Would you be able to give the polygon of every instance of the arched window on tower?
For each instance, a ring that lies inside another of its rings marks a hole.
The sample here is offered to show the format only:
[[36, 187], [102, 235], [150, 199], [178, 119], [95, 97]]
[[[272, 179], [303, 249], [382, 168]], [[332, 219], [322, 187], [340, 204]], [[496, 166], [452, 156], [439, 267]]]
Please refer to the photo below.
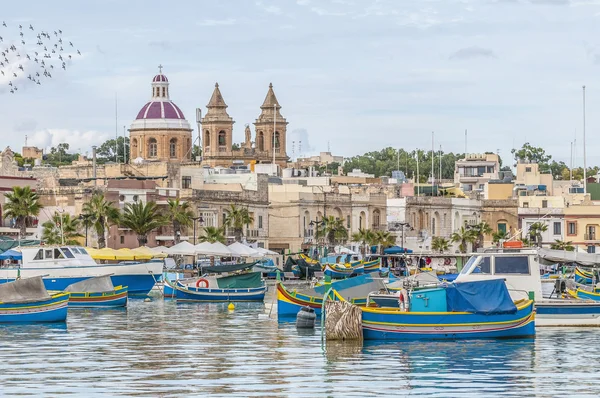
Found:
[[[275, 131], [274, 135], [272, 138], [272, 146], [276, 152], [280, 152], [280, 135], [278, 131]], [[274, 143], [273, 141], [274, 139]]]
[[150, 138], [148, 141], [148, 156], [149, 158], [153, 158], [157, 157], [157, 140], [154, 138]]
[[226, 141], [226, 133], [224, 130], [220, 130], [218, 134], [218, 139], [219, 151], [226, 151], [227, 142]]
[[170, 158], [176, 158], [177, 156], [177, 140], [176, 138], [172, 138], [170, 141], [169, 146], [169, 152]]
[[131, 141], [131, 157], [137, 157], [138, 155], [138, 140], [135, 138], [134, 137]]
[[262, 131], [259, 131], [257, 135], [257, 141], [256, 145], [259, 151], [264, 151], [264, 135]]
[[204, 135], [204, 148], [206, 152], [210, 152], [210, 147], [211, 143], [210, 138], [210, 134], [209, 130], [205, 130]]
[[166, 88], [164, 87], [162, 87], [162, 97], [166, 97]]

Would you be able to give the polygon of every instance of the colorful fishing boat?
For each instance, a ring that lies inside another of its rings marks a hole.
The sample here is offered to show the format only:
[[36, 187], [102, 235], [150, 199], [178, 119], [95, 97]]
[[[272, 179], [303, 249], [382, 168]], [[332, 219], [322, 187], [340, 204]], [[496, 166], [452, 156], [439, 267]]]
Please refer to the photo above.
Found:
[[324, 295], [331, 286], [335, 286], [337, 292], [348, 301], [355, 305], [362, 306], [366, 305], [367, 297], [370, 292], [379, 290], [385, 288], [384, 282], [380, 279], [374, 279], [370, 273], [356, 277], [337, 281], [312, 288], [298, 289], [291, 289], [287, 287], [281, 282], [277, 283], [278, 317], [280, 320], [292, 318], [294, 319], [301, 308], [307, 306], [315, 310], [316, 315], [320, 315]]
[[329, 276], [334, 279], [342, 279], [347, 278], [354, 274], [356, 270], [352, 266], [344, 264], [325, 263], [323, 267], [324, 274]]
[[583, 284], [592, 284], [594, 276], [593, 272], [587, 271], [586, 270], [579, 267], [575, 267], [575, 274], [574, 276], [575, 282]]
[[261, 278], [261, 272], [253, 272], [249, 273], [221, 277], [207, 276], [200, 278], [191, 278], [174, 281], [164, 280], [175, 292], [175, 296], [178, 302], [194, 301], [199, 302], [234, 302], [263, 301], [267, 288], [266, 284]]
[[20, 279], [10, 282], [0, 284], [0, 323], [26, 323], [49, 322], [66, 322], [69, 297], [69, 293], [65, 293], [49, 294], [45, 287], [41, 276], [28, 278]]
[[569, 294], [576, 298], [586, 300], [600, 301], [600, 293], [596, 291], [596, 289], [595, 288], [593, 292], [580, 287], [575, 288], [577, 289], [572, 290], [570, 289], [568, 290]]
[[364, 268], [364, 272], [366, 273], [379, 272], [381, 268], [381, 259], [380, 257], [374, 260], [366, 261], [362, 262]]
[[299, 258], [306, 262], [309, 265], [318, 265], [320, 264], [318, 260], [313, 259], [304, 254], [299, 254]]
[[427, 292], [428, 300], [419, 300], [413, 295], [407, 308], [383, 308], [361, 307], [363, 338], [367, 340], [461, 339], [488, 338], [529, 337], [535, 335], [535, 316], [533, 300], [522, 300], [514, 303], [502, 279], [484, 281], [457, 283], [424, 291], [418, 291], [419, 295], [424, 296]]
[[92, 278], [75, 283], [67, 287], [64, 291], [70, 293], [69, 303], [69, 307], [82, 308], [105, 308], [126, 307], [128, 299], [128, 288], [123, 286], [113, 286], [110, 276], [101, 276]]

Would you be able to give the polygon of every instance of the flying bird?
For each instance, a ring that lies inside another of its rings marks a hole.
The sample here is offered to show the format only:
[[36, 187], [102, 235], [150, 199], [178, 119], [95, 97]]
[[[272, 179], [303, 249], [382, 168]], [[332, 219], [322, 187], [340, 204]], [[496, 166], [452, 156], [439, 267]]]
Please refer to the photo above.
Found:
[[78, 55], [81, 55], [80, 51], [78, 49], [77, 51]]
[[3, 21], [3, 26], [6, 27], [7, 27], [6, 22]]
[[29, 29], [33, 31], [34, 29], [32, 25], [30, 23]]
[[17, 77], [17, 74], [15, 73], [12, 74], [14, 75], [12, 76]]

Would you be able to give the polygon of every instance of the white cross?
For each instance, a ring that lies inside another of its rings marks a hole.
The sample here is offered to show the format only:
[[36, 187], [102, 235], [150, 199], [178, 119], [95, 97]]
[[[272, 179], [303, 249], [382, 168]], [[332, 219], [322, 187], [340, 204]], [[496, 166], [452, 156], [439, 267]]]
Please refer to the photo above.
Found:
[[162, 69], [163, 67], [160, 63], [158, 67], [159, 69], [159, 74], [162, 74]]

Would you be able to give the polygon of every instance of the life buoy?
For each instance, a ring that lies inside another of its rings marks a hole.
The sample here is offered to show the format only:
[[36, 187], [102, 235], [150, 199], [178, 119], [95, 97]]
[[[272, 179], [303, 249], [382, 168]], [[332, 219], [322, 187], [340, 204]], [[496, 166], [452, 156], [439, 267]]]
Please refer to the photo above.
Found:
[[451, 262], [450, 258], [445, 258], [444, 261], [444, 265], [450, 265], [451, 263]]
[[206, 285], [201, 287], [206, 288], [210, 287], [209, 286], [209, 281], [207, 279], [201, 278], [197, 280], [196, 284], [195, 284], [198, 289], [203, 281]]
[[425, 261], [427, 265], [430, 265], [432, 261], [431, 257], [426, 257]]
[[411, 266], [413, 262], [412, 259], [413, 258], [408, 258], [405, 260], [405, 264], [409, 266]]
[[399, 295], [398, 299], [399, 307], [403, 312], [408, 312], [409, 308], [410, 308], [409, 303], [408, 291], [403, 288], [399, 290]]

